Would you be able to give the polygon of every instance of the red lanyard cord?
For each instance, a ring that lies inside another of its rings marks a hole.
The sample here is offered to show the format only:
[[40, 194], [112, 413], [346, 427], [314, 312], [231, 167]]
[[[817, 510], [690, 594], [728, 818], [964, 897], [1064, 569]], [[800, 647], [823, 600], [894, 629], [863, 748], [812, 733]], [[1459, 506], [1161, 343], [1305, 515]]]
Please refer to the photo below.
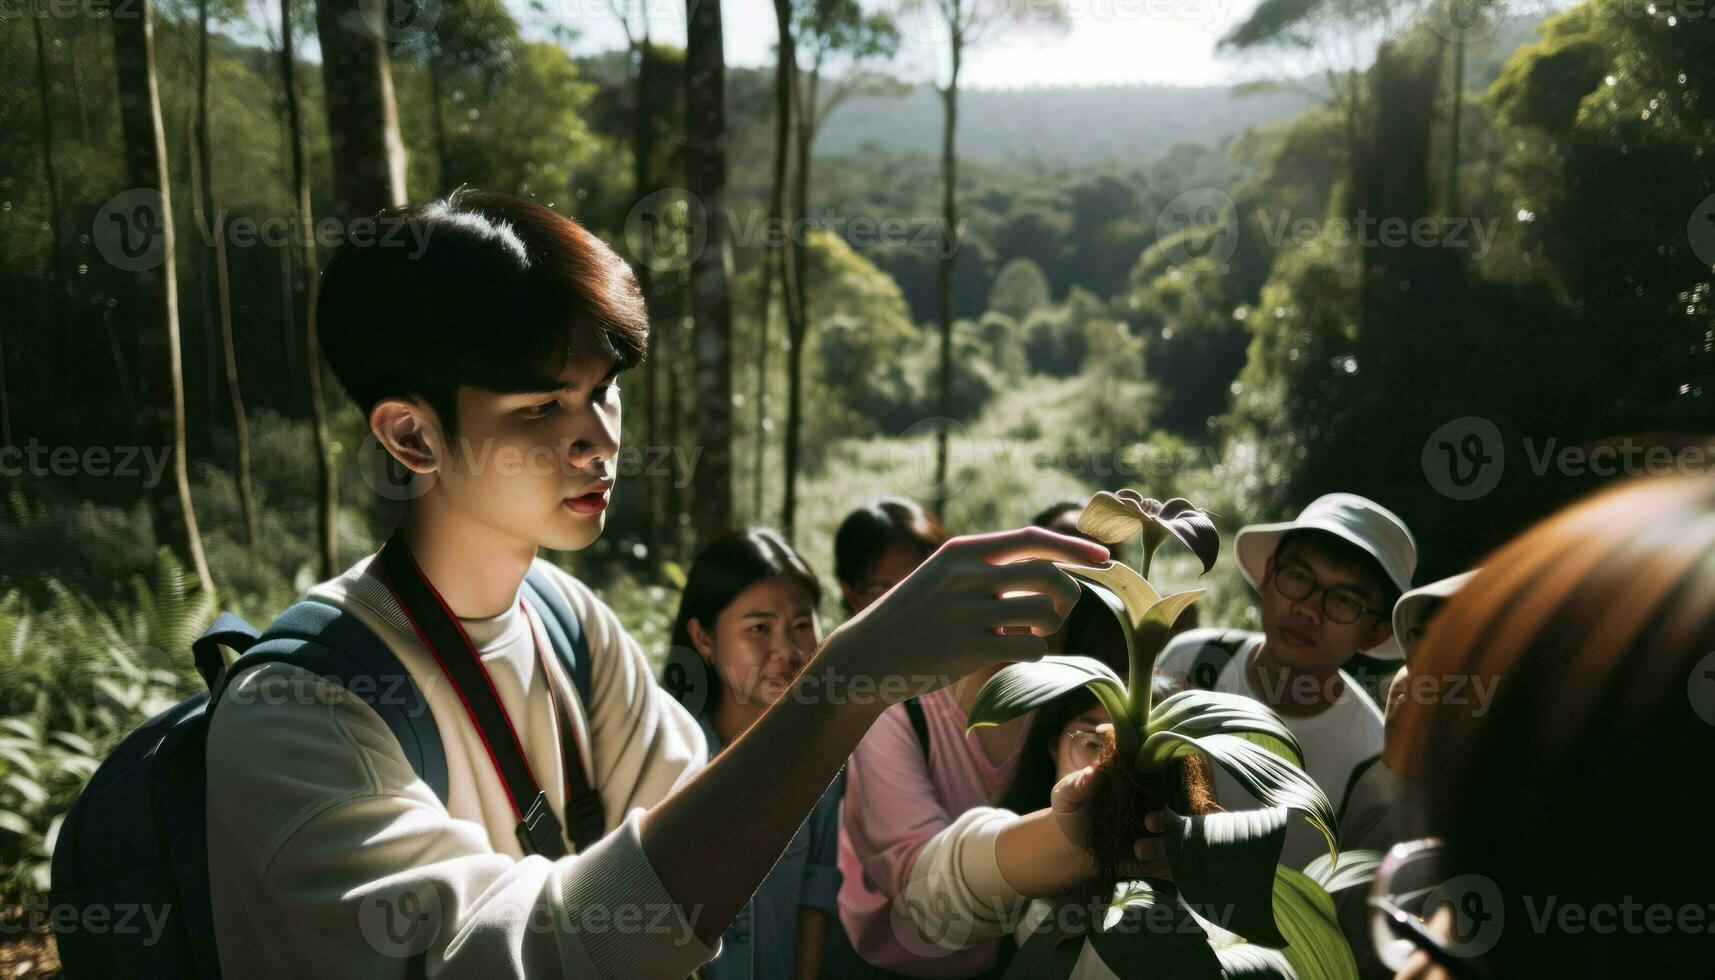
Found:
[[[506, 788], [512, 811], [519, 820], [517, 833], [524, 852], [556, 859], [567, 853], [563, 831], [535, 777], [516, 731], [473, 644], [457, 618], [424, 575], [401, 536], [396, 535], [384, 545], [378, 557], [388, 585], [417, 636], [453, 686]], [[497, 746], [488, 734], [504, 731], [510, 740]], [[565, 763], [581, 766], [581, 756]]]

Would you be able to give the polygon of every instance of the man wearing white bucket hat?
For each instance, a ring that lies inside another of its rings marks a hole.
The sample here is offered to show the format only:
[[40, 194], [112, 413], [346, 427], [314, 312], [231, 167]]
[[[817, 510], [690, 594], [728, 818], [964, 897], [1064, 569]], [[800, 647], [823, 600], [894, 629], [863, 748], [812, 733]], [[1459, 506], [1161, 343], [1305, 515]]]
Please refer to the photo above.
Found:
[[[1383, 717], [1373, 700], [1342, 667], [1357, 652], [1381, 659], [1403, 659], [1404, 651], [1394, 639], [1391, 613], [1398, 597], [1410, 589], [1417, 558], [1415, 540], [1401, 519], [1372, 500], [1350, 493], [1333, 493], [1314, 500], [1291, 522], [1245, 526], [1237, 534], [1234, 547], [1242, 574], [1258, 595], [1262, 631], [1192, 630], [1172, 640], [1158, 661], [1158, 671], [1182, 674], [1198, 687], [1252, 697], [1276, 710], [1304, 749], [1306, 770], [1337, 806], [1356, 765], [1378, 754], [1383, 746]], [[1300, 868], [1327, 848], [1320, 835], [1299, 820], [1290, 823], [1281, 863]], [[1228, 810], [1254, 808], [1262, 805], [1224, 771], [1216, 769], [1219, 802]]]

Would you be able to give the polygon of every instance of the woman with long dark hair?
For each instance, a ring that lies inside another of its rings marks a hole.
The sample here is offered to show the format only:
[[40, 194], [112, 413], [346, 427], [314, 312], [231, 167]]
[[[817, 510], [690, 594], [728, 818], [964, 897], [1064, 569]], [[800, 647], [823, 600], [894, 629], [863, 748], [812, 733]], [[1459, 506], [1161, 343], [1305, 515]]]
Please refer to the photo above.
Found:
[[[674, 625], [666, 686], [682, 699], [701, 724], [711, 759], [745, 732], [785, 692], [821, 643], [817, 610], [823, 594], [817, 576], [776, 531], [766, 528], [752, 528], [723, 534], [706, 544], [690, 568]], [[703, 969], [709, 980], [748, 980], [752, 978], [817, 978], [838, 893], [837, 845], [838, 785], [826, 792], [750, 902], [723, 935], [721, 954]], [[739, 814], [711, 815], [711, 821], [740, 818]], [[677, 671], [696, 672], [688, 683]]]

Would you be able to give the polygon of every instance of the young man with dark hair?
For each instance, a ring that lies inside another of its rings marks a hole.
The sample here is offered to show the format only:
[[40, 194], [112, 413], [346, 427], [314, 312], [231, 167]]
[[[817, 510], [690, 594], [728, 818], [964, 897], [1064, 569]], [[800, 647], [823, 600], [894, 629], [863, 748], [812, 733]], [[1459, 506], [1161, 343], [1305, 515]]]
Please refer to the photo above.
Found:
[[[416, 686], [439, 732], [445, 790], [430, 787], [372, 703], [293, 662], [248, 666], [229, 678], [208, 730], [208, 870], [219, 962], [228, 975], [681, 977], [703, 963], [874, 719], [914, 687], [894, 680], [960, 676], [995, 662], [1038, 659], [1079, 592], [1053, 561], [1102, 562], [1104, 548], [1037, 530], [953, 539], [864, 613], [834, 632], [781, 700], [709, 765], [696, 722], [654, 684], [639, 645], [588, 587], [535, 557], [539, 547], [576, 551], [598, 538], [613, 481], [621, 419], [617, 376], [643, 356], [649, 326], [627, 264], [578, 224], [530, 200], [463, 190], [442, 201], [383, 214], [381, 222], [413, 222], [421, 252], [349, 241], [330, 260], [321, 289], [319, 332], [332, 369], [363, 411], [375, 440], [418, 480], [388, 545], [309, 593], [378, 635]], [[493, 743], [510, 735], [560, 827], [571, 829], [572, 772], [587, 773], [607, 833], [582, 850], [532, 806], [524, 819]], [[588, 645], [587, 699], [555, 656], [526, 575], [574, 612]], [[462, 677], [477, 677], [511, 733], [478, 723]], [[461, 642], [446, 650], [418, 620], [433, 619]], [[435, 598], [440, 619], [412, 614]]]
[[[1402, 520], [1372, 500], [1340, 492], [1316, 499], [1291, 522], [1246, 526], [1237, 533], [1234, 546], [1241, 572], [1259, 597], [1261, 632], [1204, 629], [1189, 631], [1173, 639], [1158, 659], [1158, 672], [1183, 675], [1197, 687], [1253, 697], [1277, 711], [1304, 749], [1305, 769], [1337, 808], [1355, 766], [1380, 752], [1383, 742], [1383, 716], [1371, 697], [1341, 668], [1358, 652], [1385, 659], [1404, 658], [1392, 632], [1391, 612], [1400, 595], [1409, 588], [1416, 563], [1416, 543]], [[1281, 861], [1298, 869], [1327, 848], [1321, 836], [1299, 820], [1290, 824]], [[1262, 805], [1224, 771], [1217, 769], [1217, 795], [1229, 811]]]

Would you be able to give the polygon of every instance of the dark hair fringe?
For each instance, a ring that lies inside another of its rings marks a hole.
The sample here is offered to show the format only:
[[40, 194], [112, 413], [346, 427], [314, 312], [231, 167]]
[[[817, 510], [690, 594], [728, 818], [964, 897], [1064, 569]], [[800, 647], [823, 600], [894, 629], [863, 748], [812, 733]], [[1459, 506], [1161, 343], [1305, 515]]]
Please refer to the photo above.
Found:
[[575, 220], [537, 202], [512, 195], [461, 188], [442, 199], [383, 211], [376, 218], [380, 227], [374, 241], [347, 240], [337, 248], [321, 276], [317, 321], [319, 341], [339, 382], [365, 414], [387, 397], [421, 397], [436, 411], [449, 435], [456, 429], [456, 392], [462, 386], [508, 393], [550, 390], [579, 347], [598, 349], [624, 371], [644, 359], [650, 322], [633, 270], [612, 249]]

